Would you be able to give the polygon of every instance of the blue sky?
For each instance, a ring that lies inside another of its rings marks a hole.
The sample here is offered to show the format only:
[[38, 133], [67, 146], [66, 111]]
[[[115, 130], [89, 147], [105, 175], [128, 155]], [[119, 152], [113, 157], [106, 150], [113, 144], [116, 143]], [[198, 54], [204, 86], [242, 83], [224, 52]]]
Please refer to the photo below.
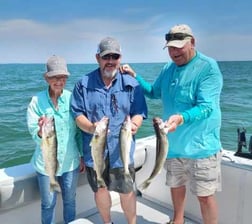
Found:
[[121, 44], [123, 53], [123, 62], [165, 62], [170, 60], [166, 50], [162, 50], [165, 43], [164, 36], [173, 25], [183, 23], [190, 25], [196, 38], [196, 49], [219, 61], [234, 60], [252, 60], [252, 0], [211, 0], [207, 1], [191, 0], [121, 0], [0, 0], [0, 63], [44, 63], [50, 55], [55, 54], [65, 57], [68, 63], [95, 63], [95, 55], [99, 41], [106, 36], [111, 36], [117, 38]]

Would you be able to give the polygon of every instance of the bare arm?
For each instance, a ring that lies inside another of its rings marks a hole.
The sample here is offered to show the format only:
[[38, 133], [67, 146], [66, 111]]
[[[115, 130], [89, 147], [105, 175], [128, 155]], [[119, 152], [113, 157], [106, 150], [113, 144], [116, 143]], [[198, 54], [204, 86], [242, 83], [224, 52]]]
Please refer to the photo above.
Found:
[[76, 117], [76, 123], [77, 125], [81, 130], [91, 134], [93, 134], [95, 130], [96, 124], [89, 121], [86, 117], [87, 116], [82, 115], [78, 115], [80, 116]]

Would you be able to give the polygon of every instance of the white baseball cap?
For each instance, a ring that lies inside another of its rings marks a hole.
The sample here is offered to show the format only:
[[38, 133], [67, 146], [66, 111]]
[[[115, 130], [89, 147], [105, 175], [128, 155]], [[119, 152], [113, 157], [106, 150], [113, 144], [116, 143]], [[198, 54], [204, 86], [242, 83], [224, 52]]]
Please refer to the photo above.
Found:
[[188, 25], [184, 24], [178, 24], [180, 25], [176, 25], [170, 29], [170, 31], [166, 34], [165, 38], [167, 42], [166, 43], [164, 47], [164, 48], [172, 46], [173, 47], [181, 48], [188, 42], [193, 38], [193, 34], [191, 29]]

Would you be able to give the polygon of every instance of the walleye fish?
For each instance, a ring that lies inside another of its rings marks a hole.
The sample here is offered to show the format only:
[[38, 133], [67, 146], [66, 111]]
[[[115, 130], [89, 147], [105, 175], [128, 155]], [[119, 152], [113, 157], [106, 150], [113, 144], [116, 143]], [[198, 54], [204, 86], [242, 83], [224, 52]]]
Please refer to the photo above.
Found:
[[54, 117], [49, 117], [51, 118], [46, 118], [42, 126], [42, 140], [41, 147], [44, 161], [45, 165], [45, 170], [49, 177], [50, 183], [50, 190], [53, 191], [61, 192], [60, 186], [58, 182], [55, 177], [58, 168], [57, 153], [57, 140], [56, 135], [54, 121]]
[[155, 165], [151, 174], [148, 179], [144, 181], [141, 185], [142, 189], [146, 189], [150, 184], [152, 179], [159, 173], [160, 173], [161, 169], [163, 166], [165, 162], [168, 151], [169, 144], [166, 134], [167, 136], [167, 133], [164, 122], [158, 117], [154, 117], [153, 120], [153, 125], [155, 130], [156, 136], [156, 156]]
[[131, 122], [130, 116], [126, 116], [125, 120], [122, 125], [120, 132], [120, 151], [121, 159], [123, 164], [125, 176], [128, 177], [131, 182], [133, 181], [130, 175], [128, 166], [130, 162], [130, 151], [132, 139]]
[[108, 117], [103, 117], [98, 123], [98, 125], [97, 125], [94, 133], [90, 143], [91, 149], [91, 153], [94, 163], [94, 169], [96, 172], [97, 177], [97, 181], [98, 187], [106, 187], [105, 181], [104, 180], [102, 176], [103, 172], [105, 168], [104, 154], [106, 141], [108, 129], [109, 119]]

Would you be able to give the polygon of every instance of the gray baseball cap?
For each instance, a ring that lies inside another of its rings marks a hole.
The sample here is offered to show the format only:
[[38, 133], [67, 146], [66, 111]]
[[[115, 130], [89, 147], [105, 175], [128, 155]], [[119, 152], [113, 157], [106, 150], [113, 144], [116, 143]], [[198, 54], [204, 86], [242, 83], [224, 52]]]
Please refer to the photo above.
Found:
[[119, 42], [115, 39], [111, 37], [107, 37], [103, 39], [102, 39], [98, 46], [97, 55], [98, 53], [101, 57], [107, 54], [117, 54], [121, 55], [121, 48]]
[[69, 76], [71, 74], [68, 72], [67, 65], [65, 59], [59, 56], [53, 55], [48, 60], [46, 65], [47, 69], [47, 72], [44, 74], [49, 77], [50, 77], [58, 75], [65, 75]]

